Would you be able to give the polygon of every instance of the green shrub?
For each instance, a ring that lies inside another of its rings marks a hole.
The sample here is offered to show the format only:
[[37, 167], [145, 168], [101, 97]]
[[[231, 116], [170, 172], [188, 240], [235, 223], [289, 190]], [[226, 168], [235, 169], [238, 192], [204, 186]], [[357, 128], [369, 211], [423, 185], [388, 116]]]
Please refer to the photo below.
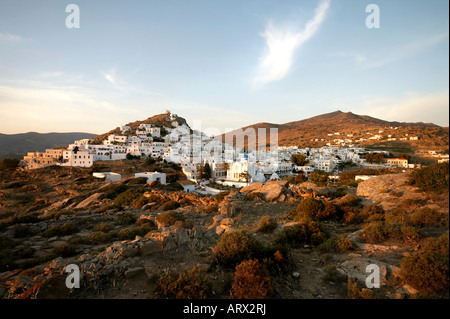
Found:
[[184, 189], [184, 188], [180, 183], [176, 182], [172, 183], [170, 183], [166, 185], [166, 190], [171, 191], [183, 191]]
[[385, 211], [384, 210], [381, 206], [372, 204], [370, 204], [365, 206], [362, 212], [362, 216], [365, 218], [367, 218], [373, 215], [384, 215]]
[[114, 222], [118, 225], [126, 226], [134, 224], [137, 220], [133, 213], [123, 213], [121, 214], [117, 214], [116, 221]]
[[319, 200], [312, 198], [306, 198], [298, 205], [296, 210], [297, 214], [296, 220], [301, 221], [305, 219], [311, 219], [309, 218], [320, 220], [337, 219], [341, 217], [343, 212], [337, 206], [332, 203], [327, 201], [323, 202]]
[[0, 235], [0, 251], [6, 249], [10, 248], [14, 248], [15, 246], [15, 241], [8, 237], [9, 236]]
[[165, 298], [186, 299], [206, 299], [210, 295], [211, 289], [211, 281], [209, 277], [201, 272], [199, 268], [195, 268], [184, 272], [177, 277], [166, 273], [160, 276], [158, 283], [158, 289]]
[[14, 238], [24, 238], [33, 236], [35, 232], [33, 230], [31, 227], [22, 225], [17, 225], [14, 229]]
[[328, 253], [334, 252], [339, 253], [344, 253], [355, 249], [354, 245], [346, 236], [342, 235], [338, 237], [333, 237], [328, 239], [317, 247], [318, 251], [322, 252], [323, 253], [327, 252]]
[[324, 269], [324, 273], [322, 277], [322, 279], [324, 282], [331, 283], [336, 283], [344, 281], [344, 276], [343, 276], [338, 272], [336, 267], [334, 266], [329, 266]]
[[129, 185], [140, 185], [147, 184], [147, 177], [136, 177], [138, 178], [133, 178], [127, 181], [126, 184]]
[[260, 243], [249, 233], [245, 231], [233, 231], [235, 232], [224, 233], [218, 240], [216, 245], [213, 249], [214, 256], [217, 262], [225, 266], [233, 267], [245, 260], [259, 257], [263, 248], [261, 243]]
[[137, 220], [135, 224], [138, 226], [144, 226], [151, 227], [156, 229], [157, 227], [154, 221], [150, 219], [146, 218], [141, 218]]
[[202, 212], [205, 213], [209, 214], [214, 213], [218, 211], [219, 207], [217, 203], [214, 203], [209, 205], [203, 208], [205, 209], [202, 209]]
[[98, 231], [94, 231], [96, 232], [92, 232], [88, 235], [88, 239], [93, 242], [99, 242], [101, 243], [106, 242], [108, 237], [107, 236], [105, 233], [106, 232]]
[[42, 235], [43, 236], [47, 238], [50, 238], [56, 236], [66, 236], [79, 232], [79, 228], [78, 227], [74, 225], [69, 223], [66, 223], [61, 226], [54, 226], [46, 230]]
[[176, 201], [170, 200], [161, 205], [161, 209], [164, 211], [172, 210], [176, 209], [180, 207], [180, 203]]
[[34, 254], [35, 250], [31, 247], [25, 246], [26, 247], [21, 247], [17, 252], [16, 250], [16, 255], [18, 259], [20, 259], [31, 258]]
[[112, 227], [108, 224], [103, 222], [99, 224], [94, 227], [94, 231], [106, 233], [110, 232], [112, 229]]
[[403, 258], [401, 265], [402, 277], [404, 281], [419, 290], [426, 292], [435, 292], [448, 290], [449, 286], [449, 235], [448, 232], [436, 239], [429, 239], [426, 243], [415, 255]]
[[365, 242], [374, 244], [375, 243], [381, 243], [387, 240], [388, 238], [388, 232], [385, 227], [383, 222], [375, 221], [377, 222], [372, 222], [368, 224], [364, 225], [362, 230], [359, 234], [360, 239]]
[[[348, 194], [342, 197], [338, 200], [338, 204], [341, 206], [357, 206], [361, 200], [356, 196], [351, 194]], [[336, 192], [334, 196], [336, 196], [338, 192]]]
[[280, 232], [276, 235], [275, 239], [275, 243], [282, 246], [286, 245], [296, 247], [300, 247], [305, 244], [321, 245], [326, 239], [326, 234], [322, 231], [319, 223], [312, 221], [305, 221], [297, 225], [286, 227]]
[[406, 240], [414, 242], [420, 239], [422, 235], [420, 231], [416, 227], [398, 224], [394, 224], [392, 225], [386, 224], [382, 221], [373, 221], [363, 226], [363, 230], [359, 234], [360, 239], [368, 243], [377, 244], [382, 243], [391, 238], [396, 239], [402, 240]]
[[423, 191], [431, 191], [441, 193], [449, 190], [449, 163], [440, 163], [438, 164], [433, 164], [414, 171], [410, 174], [408, 182], [409, 185], [415, 186], [419, 188]]
[[170, 226], [174, 225], [177, 221], [184, 222], [186, 221], [185, 217], [180, 213], [173, 211], [168, 211], [157, 215], [156, 220], [164, 226]]
[[149, 203], [149, 198], [148, 198], [144, 196], [141, 196], [135, 199], [131, 202], [130, 206], [134, 208], [140, 209], [145, 205]]
[[123, 229], [119, 231], [118, 236], [119, 240], [131, 240], [135, 239], [136, 236], [140, 236], [143, 237], [150, 232], [156, 229], [157, 228], [149, 226], [143, 225], [145, 226], [134, 227], [130, 229]]
[[[4, 272], [4, 271], [16, 269], [17, 267], [15, 260], [16, 259], [13, 253], [12, 249], [7, 248], [9, 249], [0, 249], [0, 272]], [[2, 240], [0, 236], [0, 246]]]
[[362, 223], [364, 219], [361, 215], [360, 211], [357, 209], [353, 207], [348, 207], [344, 206], [343, 208], [344, 212], [343, 217], [343, 222], [347, 224], [358, 224]]
[[230, 194], [230, 192], [228, 191], [224, 191], [219, 193], [214, 196], [215, 200], [217, 200], [219, 202], [223, 201], [224, 198]]
[[121, 193], [114, 199], [114, 203], [115, 205], [126, 206], [130, 205], [133, 201], [141, 197], [145, 190], [142, 188], [131, 188]]
[[269, 298], [273, 290], [272, 288], [271, 281], [267, 268], [257, 260], [248, 260], [240, 263], [236, 268], [234, 279], [231, 290], [231, 298], [236, 299], [265, 299]]
[[66, 244], [55, 247], [53, 250], [53, 253], [58, 256], [65, 258], [71, 257], [77, 254], [77, 250], [75, 246], [70, 244]]
[[260, 219], [258, 226], [258, 232], [266, 233], [270, 233], [274, 231], [276, 228], [277, 227], [277, 223], [275, 219], [269, 216], [262, 216]]
[[18, 166], [20, 162], [20, 160], [16, 158], [6, 158], [0, 161], [0, 170], [9, 169], [16, 169]]
[[426, 207], [416, 211], [409, 216], [409, 222], [413, 225], [420, 226], [418, 227], [433, 226], [437, 227], [442, 226], [448, 226], [448, 214], [444, 214], [440, 213], [435, 210]]
[[365, 288], [360, 289], [355, 281], [349, 280], [348, 279], [347, 290], [347, 298], [350, 299], [379, 299], [379, 298], [375, 292], [369, 289]]
[[308, 216], [314, 216], [324, 209], [324, 204], [319, 200], [312, 198], [307, 198], [303, 200], [302, 200], [299, 205], [298, 205], [296, 210], [297, 212], [298, 213], [303, 215], [304, 214]]
[[123, 184], [118, 184], [120, 185], [114, 184], [113, 184], [103, 191], [106, 193], [106, 197], [113, 200], [120, 194], [128, 190], [129, 187], [127, 185]]

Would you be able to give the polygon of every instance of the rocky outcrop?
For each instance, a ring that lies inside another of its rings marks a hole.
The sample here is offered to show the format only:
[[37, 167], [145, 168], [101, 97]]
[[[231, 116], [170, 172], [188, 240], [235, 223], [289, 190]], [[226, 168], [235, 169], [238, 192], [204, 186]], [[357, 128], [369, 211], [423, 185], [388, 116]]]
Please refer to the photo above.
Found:
[[[370, 202], [379, 204], [386, 210], [390, 210], [398, 206], [400, 202], [406, 199], [413, 199], [426, 198], [425, 194], [417, 192], [417, 188], [407, 185], [407, 181], [410, 173], [399, 173], [397, 174], [390, 174], [377, 176], [358, 184], [357, 192], [356, 195], [362, 197]], [[396, 194], [400, 196], [394, 196], [393, 194]]]
[[95, 193], [79, 203], [79, 204], [74, 207], [77, 209], [87, 208], [93, 204], [97, 203], [107, 196], [106, 195], [105, 193]]
[[256, 183], [242, 188], [240, 192], [247, 195], [251, 194], [253, 195], [260, 194], [266, 201], [271, 202], [277, 202], [286, 201], [291, 195], [288, 187], [289, 183], [283, 180], [278, 181], [269, 181], [264, 184], [260, 183]]

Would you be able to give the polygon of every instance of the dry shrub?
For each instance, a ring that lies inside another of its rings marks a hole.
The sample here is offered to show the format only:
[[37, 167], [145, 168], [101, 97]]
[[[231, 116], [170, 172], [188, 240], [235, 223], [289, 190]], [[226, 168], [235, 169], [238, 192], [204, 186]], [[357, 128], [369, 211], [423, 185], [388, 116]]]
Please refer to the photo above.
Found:
[[330, 253], [331, 252], [344, 253], [355, 249], [355, 245], [344, 235], [340, 235], [339, 237], [333, 237], [326, 240], [325, 242], [318, 246], [318, 250], [323, 253], [326, 252]]
[[179, 208], [181, 206], [179, 202], [171, 200], [170, 200], [161, 205], [161, 209], [164, 211], [173, 210]]
[[112, 227], [108, 224], [103, 222], [101, 223], [96, 226], [95, 225], [94, 231], [106, 233], [110, 232], [112, 229]]
[[211, 204], [203, 208], [202, 211], [204, 213], [210, 214], [218, 211], [219, 207], [217, 203], [212, 203], [214, 204]]
[[293, 226], [287, 227], [277, 234], [274, 242], [278, 245], [285, 246], [300, 247], [305, 244], [321, 245], [326, 239], [326, 234], [322, 231], [319, 223], [309, 220], [307, 220], [299, 224]]
[[201, 272], [199, 268], [194, 268], [184, 272], [177, 277], [166, 273], [160, 276], [158, 283], [158, 287], [164, 297], [168, 298], [183, 299], [206, 299], [211, 291], [211, 282], [209, 277]]
[[236, 231], [234, 232], [226, 233], [221, 236], [213, 250], [214, 255], [217, 261], [218, 262], [223, 265], [233, 267], [244, 260], [254, 258], [260, 255], [263, 248], [261, 244], [249, 233], [245, 231]]
[[419, 290], [426, 292], [435, 292], [448, 290], [449, 286], [449, 234], [448, 232], [435, 239], [436, 238], [429, 239], [426, 243], [415, 255], [403, 258], [401, 265], [402, 275], [404, 281]]
[[276, 220], [269, 216], [262, 216], [259, 222], [258, 227], [258, 232], [267, 233], [273, 232], [276, 228], [277, 227], [277, 223]]
[[236, 269], [231, 291], [231, 297], [234, 299], [265, 299], [269, 298], [272, 292], [271, 280], [267, 268], [257, 260], [247, 260], [239, 264]]
[[348, 280], [347, 289], [347, 298], [350, 299], [379, 299], [375, 292], [369, 289], [365, 288], [360, 289], [355, 281], [351, 280]]
[[432, 226], [438, 227], [443, 226], [448, 226], [448, 214], [439, 213], [435, 210], [426, 207], [416, 211], [410, 215], [410, 223], [419, 227]]
[[168, 211], [163, 213], [162, 213], [156, 217], [156, 220], [164, 226], [171, 226], [175, 224], [175, 223], [179, 221], [181, 222], [185, 222], [186, 220], [184, 216], [181, 213], [173, 211]]
[[359, 224], [363, 222], [363, 218], [360, 213], [359, 210], [353, 207], [344, 207], [346, 206], [343, 207], [344, 213], [343, 218], [343, 222], [347, 224]]

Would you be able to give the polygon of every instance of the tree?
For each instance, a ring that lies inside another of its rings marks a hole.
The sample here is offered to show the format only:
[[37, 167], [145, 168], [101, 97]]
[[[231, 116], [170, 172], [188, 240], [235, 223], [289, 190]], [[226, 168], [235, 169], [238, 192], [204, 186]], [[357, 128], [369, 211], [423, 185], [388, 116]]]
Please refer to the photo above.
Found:
[[210, 179], [212, 175], [211, 169], [209, 164], [207, 163], [204, 165], [200, 165], [197, 170], [197, 171], [200, 175], [200, 179]]
[[77, 146], [75, 146], [72, 151], [73, 151], [74, 154], [77, 154], [78, 150], [79, 152], [79, 147]]
[[295, 164], [299, 166], [303, 166], [307, 164], [309, 161], [307, 160], [305, 155], [301, 154], [293, 154], [291, 157], [291, 161]]
[[328, 179], [328, 173], [322, 170], [316, 170], [310, 174], [310, 179], [312, 182], [319, 183], [326, 183]]
[[379, 164], [385, 161], [385, 155], [382, 153], [374, 153], [376, 154], [368, 153], [370, 154], [366, 154], [366, 161], [370, 163], [375, 163]]
[[20, 162], [17, 158], [4, 158], [0, 163], [0, 169], [16, 169], [18, 166]]
[[403, 154], [399, 154], [397, 157], [397, 158], [402, 159], [408, 159], [406, 160], [410, 161], [411, 157], [410, 155], [402, 153]]
[[296, 177], [294, 181], [295, 184], [299, 184], [307, 181], [307, 178], [305, 174], [303, 173], [305, 172], [300, 171]]
[[249, 171], [245, 171], [239, 174], [239, 178], [244, 180], [247, 184], [248, 182], [249, 181], [251, 177], [249, 173], [247, 172]]

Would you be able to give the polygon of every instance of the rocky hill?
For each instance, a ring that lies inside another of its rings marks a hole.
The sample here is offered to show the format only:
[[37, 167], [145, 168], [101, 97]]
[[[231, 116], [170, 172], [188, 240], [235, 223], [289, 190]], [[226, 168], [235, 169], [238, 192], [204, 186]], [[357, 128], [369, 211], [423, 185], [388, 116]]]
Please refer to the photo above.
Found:
[[[349, 139], [354, 143], [360, 138], [368, 139], [370, 137], [379, 134], [382, 130], [386, 141], [389, 134], [399, 142], [402, 137], [407, 137], [406, 145], [422, 145], [435, 144], [448, 147], [448, 128], [443, 128], [431, 123], [416, 123], [394, 122], [387, 121], [363, 115], [358, 115], [351, 112], [345, 112], [338, 111], [320, 115], [308, 119], [281, 124], [265, 123], [261, 123], [248, 126], [242, 128], [243, 131], [253, 128], [257, 132], [258, 128], [264, 128], [268, 131], [269, 128], [278, 128], [278, 142], [280, 146], [320, 147], [329, 142], [334, 143], [336, 139]], [[242, 136], [241, 131], [232, 131], [219, 137], [224, 141], [230, 135]], [[363, 145], [375, 143], [377, 140], [369, 140], [356, 143]], [[419, 141], [413, 141], [409, 139], [413, 136], [419, 136]], [[246, 147], [254, 148], [255, 144], [249, 146], [246, 142]], [[266, 141], [269, 142], [269, 136]]]

